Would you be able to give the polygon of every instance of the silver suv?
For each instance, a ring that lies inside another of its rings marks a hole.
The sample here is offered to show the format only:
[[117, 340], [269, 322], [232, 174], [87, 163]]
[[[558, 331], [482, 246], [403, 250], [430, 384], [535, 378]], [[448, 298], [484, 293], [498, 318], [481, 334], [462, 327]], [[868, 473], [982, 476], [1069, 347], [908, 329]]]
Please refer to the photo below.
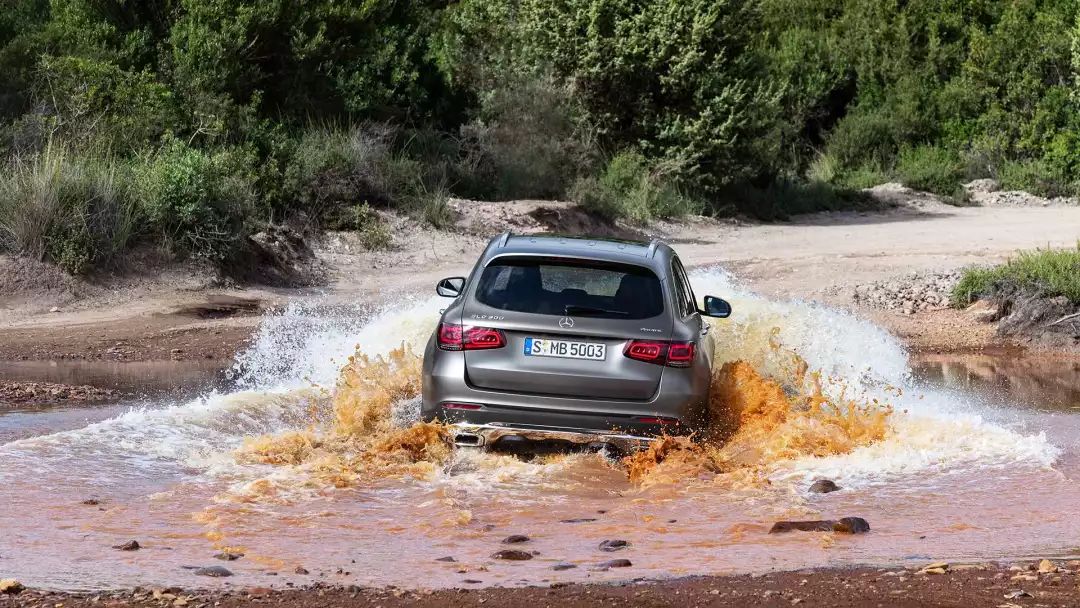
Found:
[[579, 448], [618, 453], [641, 448], [661, 433], [684, 434], [702, 425], [708, 402], [714, 352], [711, 334], [701, 315], [725, 318], [732, 312], [728, 302], [708, 295], [699, 310], [685, 271], [675, 252], [665, 243], [540, 236], [517, 236], [506, 233], [492, 240], [469, 275], [440, 280], [436, 293], [452, 299], [426, 348], [424, 358], [422, 418], [451, 424], [456, 445], [504, 449], [545, 446], [556, 449]]

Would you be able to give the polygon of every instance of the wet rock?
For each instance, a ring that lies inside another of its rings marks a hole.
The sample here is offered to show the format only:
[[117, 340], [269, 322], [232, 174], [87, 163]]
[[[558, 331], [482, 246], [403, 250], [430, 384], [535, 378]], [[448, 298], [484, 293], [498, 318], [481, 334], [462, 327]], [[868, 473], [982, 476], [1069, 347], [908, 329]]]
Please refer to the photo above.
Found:
[[141, 545], [135, 540], [132, 540], [120, 545], [113, 546], [113, 548], [118, 550], [125, 551], [135, 551], [141, 549]]
[[82, 505], [91, 506], [95, 506], [100, 505], [100, 501], [99, 499], [91, 498], [92, 499], [87, 499], [82, 501], [81, 503]]
[[616, 568], [631, 567], [632, 563], [629, 559], [622, 558], [605, 561], [597, 565], [605, 569], [610, 568]]
[[211, 566], [209, 567], [202, 567], [194, 569], [193, 574], [198, 576], [213, 577], [217, 578], [220, 577], [230, 577], [234, 574], [229, 570], [221, 566]]
[[519, 544], [528, 542], [531, 540], [530, 537], [523, 535], [512, 535], [505, 538], [501, 541], [504, 544]]
[[438, 558], [434, 561], [452, 563], [456, 563], [457, 560], [454, 557], [450, 556], [446, 556]]
[[311, 573], [305, 568], [301, 566], [297, 566], [294, 571], [295, 574], [302, 575], [307, 575]]
[[1044, 559], [1039, 562], [1037, 570], [1041, 574], [1049, 574], [1058, 572], [1058, 567], [1051, 561], [1047, 559]]
[[630, 546], [629, 542], [625, 540], [613, 539], [601, 541], [598, 546], [599, 550], [607, 552], [612, 552], [624, 549]]
[[781, 521], [774, 524], [769, 531], [769, 534], [783, 533], [795, 531], [813, 532], [816, 531], [832, 531], [834, 522], [830, 520], [812, 520], [808, 521]]
[[808, 490], [811, 493], [819, 493], [824, 494], [834, 492], [842, 489], [834, 482], [827, 479], [818, 479], [812, 483]]
[[858, 517], [844, 517], [837, 521], [833, 526], [833, 530], [840, 533], [855, 534], [865, 533], [870, 531], [870, 527], [868, 523], [864, 518]]
[[1029, 593], [1021, 589], [1017, 590], [1012, 590], [1003, 595], [1005, 599], [1013, 599], [1032, 598], [1033, 596]]
[[522, 561], [531, 560], [534, 556], [530, 553], [525, 551], [508, 549], [506, 550], [501, 550], [496, 552], [491, 555], [491, 559], [514, 561]]
[[240, 559], [245, 555], [242, 553], [237, 553], [224, 551], [214, 555], [214, 558], [225, 561], [234, 561]]
[[4, 594], [13, 595], [21, 593], [25, 588], [17, 579], [0, 579], [0, 594]]
[[595, 518], [574, 518], [568, 519], [560, 520], [560, 523], [568, 524], [572, 524], [594, 522], [598, 520]]
[[552, 567], [552, 570], [559, 571], [563, 571], [577, 568], [576, 564], [565, 562], [559, 562]]
[[770, 534], [798, 531], [812, 532], [817, 531], [832, 531], [840, 533], [855, 534], [868, 532], [870, 528], [868, 523], [865, 519], [858, 517], [847, 517], [836, 520], [779, 521], [775, 523], [769, 531]]
[[467, 584], [481, 584], [483, 581], [475, 579], [463, 579], [463, 582]]

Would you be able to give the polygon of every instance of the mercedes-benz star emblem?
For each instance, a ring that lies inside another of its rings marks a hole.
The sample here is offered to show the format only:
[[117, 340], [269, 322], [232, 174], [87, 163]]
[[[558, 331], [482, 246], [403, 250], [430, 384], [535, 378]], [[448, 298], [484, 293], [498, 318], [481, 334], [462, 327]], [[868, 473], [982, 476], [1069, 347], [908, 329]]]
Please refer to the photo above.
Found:
[[570, 328], [574, 327], [574, 320], [569, 317], [564, 317], [559, 320], [559, 326], [562, 328]]

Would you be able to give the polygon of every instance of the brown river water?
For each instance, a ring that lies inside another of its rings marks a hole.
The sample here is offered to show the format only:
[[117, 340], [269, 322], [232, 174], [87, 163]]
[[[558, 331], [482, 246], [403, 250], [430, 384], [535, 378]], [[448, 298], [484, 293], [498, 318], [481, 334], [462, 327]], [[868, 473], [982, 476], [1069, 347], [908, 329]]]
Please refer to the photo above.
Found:
[[[301, 306], [266, 319], [253, 346], [238, 359], [227, 383], [193, 398], [156, 394], [139, 401], [77, 410], [0, 411], [0, 576], [51, 589], [93, 589], [150, 585], [262, 587], [316, 582], [420, 588], [522, 584], [748, 572], [857, 564], [920, 564], [932, 559], [982, 560], [1080, 556], [1080, 366], [1072, 362], [984, 357], [909, 357], [887, 332], [849, 314], [801, 302], [772, 301], [747, 292], [719, 270], [695, 273], [697, 292], [730, 296], [736, 315], [713, 326], [720, 342], [714, 394], [730, 417], [717, 416], [714, 438], [696, 446], [675, 439], [639, 458], [614, 463], [593, 455], [555, 456], [532, 460], [446, 448], [440, 428], [416, 424], [419, 353], [443, 302], [420, 297], [381, 311], [329, 316]], [[768, 535], [771, 524], [779, 519], [832, 519], [863, 516], [871, 525], [870, 534], [802, 533]], [[196, 576], [189, 567], [225, 565], [235, 576], [218, 580]], [[535, 553], [529, 561], [496, 561], [490, 555], [506, 547]], [[805, 491], [817, 478], [831, 478], [844, 489], [824, 496]], [[631, 568], [599, 570], [593, 566], [612, 557], [632, 560]], [[627, 540], [630, 547], [611, 554], [597, 548], [606, 539]], [[134, 539], [144, 548], [129, 553], [111, 548]], [[500, 541], [512, 534], [528, 535], [528, 542], [511, 546]], [[244, 555], [233, 562], [213, 558], [222, 550]], [[578, 567], [555, 571], [561, 561]]]

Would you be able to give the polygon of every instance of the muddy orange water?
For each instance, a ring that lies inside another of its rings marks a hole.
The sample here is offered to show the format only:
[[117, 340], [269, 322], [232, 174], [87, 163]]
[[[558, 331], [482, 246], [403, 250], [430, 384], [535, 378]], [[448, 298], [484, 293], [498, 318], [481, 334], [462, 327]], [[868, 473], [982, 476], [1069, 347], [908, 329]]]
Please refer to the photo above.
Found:
[[[911, 361], [888, 333], [848, 314], [809, 304], [768, 300], [747, 292], [718, 270], [694, 275], [697, 292], [728, 296], [735, 306], [733, 319], [714, 323], [722, 366], [713, 384], [717, 417], [710, 441], [693, 447], [675, 438], [638, 458], [613, 463], [596, 456], [557, 456], [527, 462], [510, 456], [450, 450], [439, 427], [417, 425], [418, 358], [443, 301], [420, 298], [377, 313], [324, 317], [316, 309], [294, 308], [266, 320], [254, 345], [236, 362], [234, 387], [193, 400], [159, 401], [27, 425], [34, 412], [0, 413], [0, 576], [52, 588], [87, 589], [138, 585], [277, 586], [315, 582], [428, 587], [519, 584], [760, 571], [830, 565], [919, 563], [932, 559], [1076, 557], [1080, 540], [1080, 403], [1068, 389], [1041, 394], [1038, 386], [1080, 386], [1078, 375], [1059, 368], [1045, 381], [1033, 365], [1020, 377], [987, 360]], [[774, 520], [864, 516], [873, 530], [859, 537], [824, 533], [766, 534]], [[512, 533], [532, 538], [514, 547], [536, 553], [531, 561], [501, 562], [490, 557]], [[844, 490], [826, 495], [807, 494], [808, 485], [820, 476], [835, 480]], [[199, 578], [188, 567], [223, 565], [236, 575], [226, 579]], [[613, 556], [630, 558], [632, 568], [598, 571], [590, 567]], [[625, 539], [631, 545], [615, 555], [596, 548], [605, 539]], [[131, 553], [111, 548], [134, 538], [144, 547]], [[224, 563], [213, 556], [223, 550], [244, 556]], [[558, 562], [575, 563], [576, 569], [553, 571]], [[23, 434], [4, 434], [15, 419]]]

